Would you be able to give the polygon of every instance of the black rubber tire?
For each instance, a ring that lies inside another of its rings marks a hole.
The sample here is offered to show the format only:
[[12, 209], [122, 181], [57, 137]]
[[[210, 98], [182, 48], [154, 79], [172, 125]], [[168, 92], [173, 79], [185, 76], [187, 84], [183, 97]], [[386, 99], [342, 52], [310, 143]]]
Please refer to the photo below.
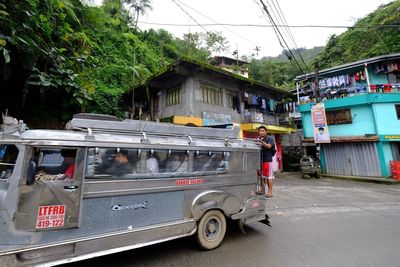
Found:
[[102, 114], [88, 113], [79, 113], [73, 115], [73, 118], [82, 119], [100, 120], [111, 121], [121, 121], [121, 119], [115, 116]]
[[217, 248], [222, 242], [224, 238], [226, 231], [227, 224], [226, 219], [224, 215], [221, 211], [217, 210], [210, 210], [204, 214], [198, 223], [198, 228], [196, 234], [196, 240], [200, 248], [204, 250], [211, 250]]

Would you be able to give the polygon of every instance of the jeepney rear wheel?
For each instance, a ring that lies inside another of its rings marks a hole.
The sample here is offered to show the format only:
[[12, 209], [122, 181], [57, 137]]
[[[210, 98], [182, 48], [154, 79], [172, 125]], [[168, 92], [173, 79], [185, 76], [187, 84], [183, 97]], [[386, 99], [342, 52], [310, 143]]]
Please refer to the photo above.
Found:
[[226, 225], [227, 227], [226, 219], [224, 215], [221, 211], [217, 210], [211, 210], [206, 212], [203, 216], [198, 223], [198, 227], [196, 235], [196, 239], [198, 244], [201, 249], [207, 250], [211, 250], [217, 248], [222, 242], [224, 238], [226, 231]]

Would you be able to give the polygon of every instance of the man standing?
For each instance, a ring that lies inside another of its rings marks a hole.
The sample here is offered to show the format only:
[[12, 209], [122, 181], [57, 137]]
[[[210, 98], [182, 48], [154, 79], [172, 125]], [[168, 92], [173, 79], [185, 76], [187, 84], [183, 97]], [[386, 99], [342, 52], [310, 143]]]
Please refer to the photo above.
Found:
[[264, 184], [267, 184], [268, 190], [266, 194], [266, 198], [272, 197], [272, 188], [273, 186], [272, 179], [274, 179], [273, 171], [271, 166], [272, 158], [274, 154], [275, 143], [272, 137], [268, 136], [267, 135], [267, 130], [265, 126], [260, 126], [258, 129], [259, 136], [258, 140], [259, 144], [261, 147], [260, 159], [261, 165], [261, 172], [263, 176], [264, 182]]

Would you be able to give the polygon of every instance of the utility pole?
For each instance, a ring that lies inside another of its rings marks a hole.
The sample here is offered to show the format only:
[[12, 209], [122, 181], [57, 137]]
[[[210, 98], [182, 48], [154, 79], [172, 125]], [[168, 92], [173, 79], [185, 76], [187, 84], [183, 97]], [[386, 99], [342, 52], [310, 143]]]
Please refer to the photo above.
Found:
[[320, 101], [319, 83], [319, 62], [316, 62], [315, 65], [315, 81], [314, 94], [316, 98], [316, 102], [319, 103]]
[[135, 91], [135, 72], [136, 58], [136, 47], [133, 52], [133, 73], [132, 80], [133, 78], [132, 87], [132, 100], [131, 98], [132, 103], [132, 107], [131, 119], [134, 119], [135, 111], [135, 99], [134, 95]]

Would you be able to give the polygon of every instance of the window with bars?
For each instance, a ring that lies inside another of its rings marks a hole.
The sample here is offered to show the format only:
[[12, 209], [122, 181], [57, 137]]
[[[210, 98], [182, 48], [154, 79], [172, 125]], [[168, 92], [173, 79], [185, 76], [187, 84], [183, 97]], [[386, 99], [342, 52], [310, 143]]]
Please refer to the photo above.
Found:
[[226, 92], [226, 103], [228, 108], [236, 109], [236, 106], [235, 99], [237, 95], [236, 93], [228, 90]]
[[176, 105], [181, 103], [181, 87], [180, 85], [173, 88], [167, 90], [166, 100], [166, 104], [167, 106], [171, 106]]
[[221, 89], [219, 88], [214, 85], [202, 83], [200, 83], [201, 97], [201, 101], [208, 104], [217, 105], [222, 105], [221, 93]]

